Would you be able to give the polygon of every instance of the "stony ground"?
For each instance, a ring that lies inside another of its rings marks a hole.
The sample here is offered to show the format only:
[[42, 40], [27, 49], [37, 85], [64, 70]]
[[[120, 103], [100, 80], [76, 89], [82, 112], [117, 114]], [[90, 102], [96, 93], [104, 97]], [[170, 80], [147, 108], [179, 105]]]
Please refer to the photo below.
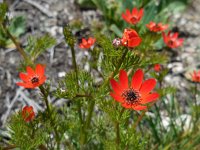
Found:
[[[42, 34], [49, 33], [57, 39], [57, 42], [56, 46], [50, 49], [43, 55], [39, 58], [38, 62], [47, 64], [47, 75], [52, 81], [54, 88], [57, 84], [58, 79], [62, 78], [71, 67], [71, 55], [66, 44], [64, 44], [64, 40], [62, 34], [62, 25], [70, 22], [74, 20], [81, 20], [84, 24], [86, 28], [79, 32], [77, 32], [77, 38], [80, 39], [83, 34], [88, 34], [89, 21], [97, 19], [99, 15], [95, 10], [80, 10], [77, 4], [76, 5], [74, 0], [23, 0], [24, 1], [16, 0], [10, 4], [11, 8], [10, 12], [12, 16], [21, 15], [25, 15], [27, 20], [26, 33], [20, 39], [23, 45], [26, 45], [26, 40], [28, 35], [32, 34], [37, 36]], [[167, 66], [170, 70], [170, 72], [165, 79], [168, 84], [178, 87], [179, 93], [179, 101], [184, 104], [187, 103], [183, 100], [189, 99], [188, 90], [188, 84], [192, 83], [188, 79], [188, 71], [195, 69], [200, 67], [200, 19], [199, 12], [200, 0], [195, 0], [183, 13], [175, 15], [173, 18], [178, 30], [185, 39], [183, 48], [179, 51], [177, 56], [174, 56]], [[0, 52], [0, 121], [1, 125], [5, 123], [8, 117], [11, 113], [20, 109], [23, 105], [27, 104], [32, 105], [39, 110], [43, 110], [43, 105], [38, 99], [37, 92], [23, 89], [15, 84], [18, 79], [19, 81], [17, 68], [20, 63], [19, 54], [14, 48], [6, 49], [1, 48]], [[57, 101], [53, 96], [51, 100], [55, 105], [59, 105], [66, 100], [61, 100]], [[77, 51], [78, 60], [85, 54], [81, 51]]]

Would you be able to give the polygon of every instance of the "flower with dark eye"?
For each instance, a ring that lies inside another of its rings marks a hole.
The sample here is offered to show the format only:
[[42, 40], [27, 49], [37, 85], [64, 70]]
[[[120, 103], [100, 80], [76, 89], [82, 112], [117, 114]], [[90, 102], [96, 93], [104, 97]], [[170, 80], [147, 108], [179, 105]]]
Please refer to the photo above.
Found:
[[123, 107], [135, 110], [143, 110], [147, 108], [147, 106], [145, 106], [145, 104], [153, 102], [159, 97], [159, 94], [155, 92], [151, 92], [156, 85], [156, 80], [152, 78], [144, 81], [143, 83], [143, 78], [144, 74], [142, 70], [140, 69], [138, 69], [135, 73], [132, 78], [131, 84], [129, 86], [127, 73], [123, 70], [120, 71], [119, 78], [119, 82], [117, 82], [113, 79], [110, 80], [110, 84], [111, 84], [113, 90], [114, 91], [109, 94], [118, 102], [121, 103], [121, 104]]
[[169, 32], [168, 32], [167, 36], [164, 32], [162, 34], [164, 43], [169, 47], [172, 48], [176, 48], [182, 46], [184, 39], [182, 38], [178, 38], [178, 32], [173, 33]]
[[46, 76], [44, 74], [45, 70], [45, 66], [41, 65], [42, 64], [37, 64], [35, 70], [29, 66], [26, 67], [26, 72], [28, 73], [20, 73], [19, 76], [23, 82], [17, 82], [16, 84], [20, 86], [23, 86], [25, 88], [32, 88], [30, 89], [37, 87], [38, 87], [44, 83], [46, 79]]
[[128, 10], [127, 8], [125, 13], [122, 13], [122, 18], [127, 22], [134, 25], [138, 23], [142, 18], [144, 10], [142, 9], [138, 10], [137, 8], [133, 8], [131, 13], [129, 9]]
[[166, 30], [168, 27], [168, 25], [165, 25], [161, 23], [156, 24], [156, 23], [151, 21], [150, 23], [145, 26], [151, 31], [154, 32], [160, 32]]

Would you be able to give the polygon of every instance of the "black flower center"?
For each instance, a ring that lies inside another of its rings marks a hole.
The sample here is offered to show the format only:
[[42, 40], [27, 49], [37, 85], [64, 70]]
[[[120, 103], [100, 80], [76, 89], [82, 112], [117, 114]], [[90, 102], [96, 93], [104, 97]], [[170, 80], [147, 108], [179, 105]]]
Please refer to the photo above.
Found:
[[139, 92], [134, 90], [135, 89], [129, 88], [131, 89], [126, 90], [122, 93], [122, 97], [123, 97], [126, 103], [131, 104], [135, 104], [139, 102], [140, 101], [140, 97]]
[[35, 84], [39, 82], [39, 78], [37, 77], [35, 77], [31, 79], [32, 84]]
[[173, 45], [175, 43], [173, 42], [175, 41], [172, 40], [168, 41], [169, 46], [170, 45]]
[[134, 22], [138, 21], [138, 17], [134, 16], [132, 16], [130, 20], [132, 21], [130, 22]]
[[154, 28], [156, 30], [161, 30], [161, 27], [159, 25], [155, 25]]

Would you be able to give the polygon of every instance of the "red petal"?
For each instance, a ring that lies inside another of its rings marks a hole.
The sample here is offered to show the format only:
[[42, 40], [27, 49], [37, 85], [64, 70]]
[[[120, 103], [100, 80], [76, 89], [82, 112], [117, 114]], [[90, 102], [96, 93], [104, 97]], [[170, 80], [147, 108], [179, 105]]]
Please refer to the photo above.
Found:
[[167, 39], [166, 34], [163, 32], [162, 31], [163, 40], [166, 44], [168, 42]]
[[143, 40], [139, 37], [135, 38], [132, 38], [132, 39], [128, 41], [128, 47], [135, 47], [139, 45], [140, 45], [140, 44], [142, 41]]
[[111, 78], [110, 83], [113, 89], [116, 94], [121, 95], [122, 91], [123, 91], [117, 82], [113, 79], [112, 80]]
[[140, 9], [139, 14], [139, 18], [141, 19], [143, 15], [144, 9]]
[[171, 36], [174, 38], [178, 38], [178, 32], [176, 32]]
[[138, 109], [138, 111], [141, 110], [147, 109], [147, 106], [138, 105], [136, 106], [132, 106], [132, 110], [133, 109], [137, 111]]
[[28, 76], [30, 75], [31, 76], [35, 74], [35, 71], [29, 66], [27, 66], [26, 69]]
[[114, 98], [117, 102], [123, 102], [124, 101], [122, 97], [114, 93], [110, 93], [110, 96]]
[[43, 76], [43, 77], [39, 79], [39, 85], [41, 85], [45, 82], [46, 78], [46, 76]]
[[132, 9], [132, 14], [133, 16], [137, 16], [138, 15], [138, 11], [136, 7]]
[[130, 10], [128, 9], [126, 9], [126, 13], [127, 17], [130, 17], [131, 15]]
[[125, 102], [121, 104], [124, 108], [130, 109], [132, 107], [131, 104], [128, 104]]
[[36, 74], [40, 77], [44, 76], [45, 68], [45, 66], [40, 64], [37, 64], [35, 71]]
[[153, 79], [149, 79], [145, 81], [144, 82], [141, 86], [140, 90], [140, 94], [143, 96], [149, 93], [156, 85], [156, 80], [152, 78]]
[[28, 74], [20, 73], [19, 75], [20, 79], [26, 82], [29, 80], [29, 76], [26, 75]]
[[94, 38], [89, 37], [88, 42], [91, 46], [92, 45], [95, 43], [96, 39]]
[[78, 45], [80, 46], [79, 47], [83, 49], [85, 48], [82, 43]]
[[136, 90], [140, 90], [139, 89], [141, 86], [143, 78], [143, 71], [140, 69], [138, 69], [135, 73], [132, 78], [131, 87]]
[[84, 38], [82, 38], [82, 43], [83, 45], [87, 45], [87, 40]]
[[39, 64], [36, 65], [35, 73], [40, 77], [42, 77], [43, 76], [45, 71], [45, 67], [43, 65]]
[[142, 96], [141, 104], [144, 104], [152, 102], [156, 100], [159, 96], [159, 94], [157, 93], [151, 93], [153, 94], [149, 94], [143, 97]]
[[15, 83], [19, 86], [21, 86], [25, 88], [30, 88], [29, 84], [28, 83], [20, 82]]
[[122, 18], [127, 22], [129, 22], [129, 20], [127, 16], [125, 15], [127, 14], [122, 13]]
[[120, 70], [119, 78], [120, 84], [120, 85], [123, 89], [127, 89], [128, 87], [128, 77], [126, 71], [122, 70]]

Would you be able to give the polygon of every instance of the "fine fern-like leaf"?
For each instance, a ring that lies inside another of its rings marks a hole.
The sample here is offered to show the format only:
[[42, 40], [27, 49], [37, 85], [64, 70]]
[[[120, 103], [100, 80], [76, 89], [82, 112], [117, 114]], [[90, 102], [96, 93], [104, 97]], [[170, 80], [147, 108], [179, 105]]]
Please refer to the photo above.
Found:
[[56, 40], [52, 37], [49, 35], [47, 34], [41, 37], [37, 38], [30, 36], [28, 39], [28, 44], [25, 50], [29, 53], [33, 61], [34, 60], [40, 55], [47, 49], [53, 46], [56, 42]]
[[44, 132], [44, 129], [40, 127], [38, 127], [38, 124], [34, 121], [30, 123], [24, 121], [21, 115], [21, 112], [19, 112], [19, 113], [13, 116], [12, 117], [9, 125], [11, 137], [12, 141], [10, 142], [15, 145], [21, 149], [22, 150], [28, 150], [37, 149], [39, 145], [43, 144], [46, 136]]
[[56, 91], [55, 96], [61, 98], [68, 98], [72, 99], [76, 97], [78, 93], [79, 94], [85, 94], [89, 95], [95, 91], [93, 80], [93, 79], [89, 73], [83, 70], [79, 70], [78, 73], [78, 86], [77, 83], [76, 73], [73, 71], [67, 73], [63, 81], [61, 82], [60, 82], [59, 86]]

